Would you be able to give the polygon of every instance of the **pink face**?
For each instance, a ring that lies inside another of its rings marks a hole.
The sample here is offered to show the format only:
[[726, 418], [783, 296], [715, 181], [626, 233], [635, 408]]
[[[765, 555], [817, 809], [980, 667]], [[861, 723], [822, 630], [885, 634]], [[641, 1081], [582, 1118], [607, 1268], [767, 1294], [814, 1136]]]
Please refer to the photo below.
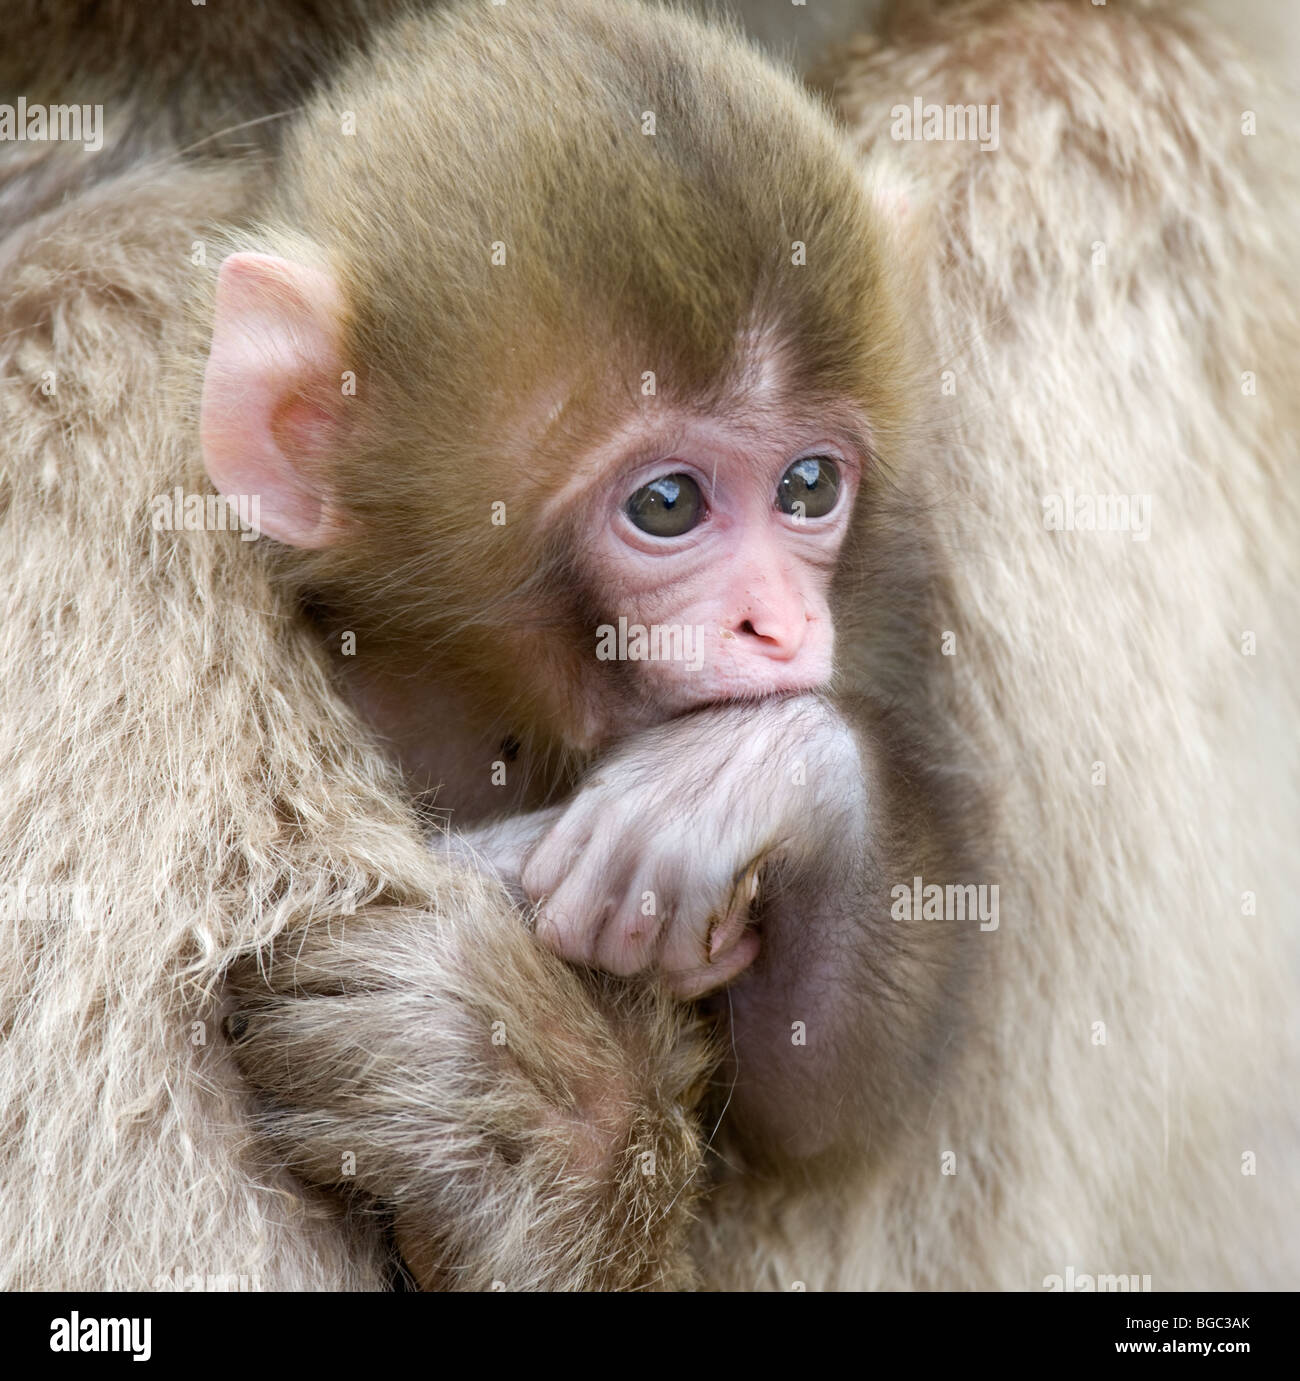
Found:
[[787, 422], [752, 426], [690, 416], [636, 436], [635, 458], [625, 465], [599, 458], [597, 492], [582, 495], [592, 544], [584, 562], [586, 578], [608, 623], [593, 632], [598, 660], [634, 661], [639, 695], [652, 702], [645, 710], [671, 715], [709, 702], [813, 690], [830, 679], [834, 641], [828, 601], [831, 579], [852, 511], [864, 459], [849, 433]]
[[[749, 367], [725, 409], [709, 414], [673, 409], [660, 398], [643, 400], [617, 434], [575, 457], [565, 452], [566, 401], [562, 384], [538, 398], [503, 438], [505, 454], [548, 456], [532, 477], [543, 529], [560, 525], [573, 532], [573, 564], [581, 583], [577, 606], [599, 611], [605, 623], [578, 632], [590, 648], [590, 662], [553, 679], [554, 717], [570, 741], [588, 746], [708, 703], [814, 690], [827, 682], [832, 670], [833, 638], [828, 602], [830, 585], [866, 460], [863, 418], [847, 404], [810, 413], [790, 402], [778, 353], [754, 338]], [[329, 418], [294, 411], [291, 390], [332, 388], [338, 377], [339, 292], [325, 271], [264, 254], [234, 254], [224, 261], [218, 278], [212, 343], [205, 377], [201, 421], [205, 463], [221, 493], [259, 495], [261, 531], [293, 547], [324, 548], [349, 540], [349, 518], [303, 457], [329, 453]], [[557, 470], [568, 479], [549, 494]], [[523, 464], [518, 477], [527, 484], [532, 467]]]

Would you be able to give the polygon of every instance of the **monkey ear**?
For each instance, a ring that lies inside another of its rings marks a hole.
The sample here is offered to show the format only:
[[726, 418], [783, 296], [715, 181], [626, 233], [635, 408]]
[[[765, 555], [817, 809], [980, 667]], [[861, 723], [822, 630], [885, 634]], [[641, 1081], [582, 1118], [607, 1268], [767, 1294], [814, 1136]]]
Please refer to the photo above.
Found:
[[256, 495], [259, 499], [259, 531], [296, 548], [324, 548], [341, 539], [345, 530], [324, 478], [324, 463], [335, 439], [336, 423], [330, 412], [311, 398], [324, 398], [339, 374], [338, 333], [341, 320], [341, 294], [332, 276], [316, 268], [262, 253], [236, 253], [223, 260], [217, 280], [212, 340], [204, 377], [200, 415], [200, 437], [206, 470], [217, 490], [228, 496]]

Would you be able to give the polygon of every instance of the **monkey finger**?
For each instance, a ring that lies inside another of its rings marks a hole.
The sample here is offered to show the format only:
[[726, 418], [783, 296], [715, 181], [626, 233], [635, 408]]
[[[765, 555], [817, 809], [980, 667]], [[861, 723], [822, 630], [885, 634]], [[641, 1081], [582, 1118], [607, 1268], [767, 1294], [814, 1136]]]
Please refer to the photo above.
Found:
[[592, 914], [592, 908], [571, 888], [566, 887], [540, 900], [532, 927], [537, 942], [571, 963], [588, 964], [593, 962], [594, 932], [603, 926], [603, 917]]
[[627, 896], [618, 914], [605, 924], [597, 940], [595, 948], [595, 964], [602, 970], [620, 976], [630, 976], [648, 969], [654, 964], [656, 947], [665, 928], [672, 925], [671, 906], [645, 913], [646, 897], [653, 895], [645, 889], [634, 887]]
[[595, 835], [595, 819], [587, 820], [587, 813], [571, 808], [562, 812], [558, 820], [534, 847], [524, 863], [520, 875], [521, 886], [527, 898], [538, 902], [553, 894], [573, 872], [582, 856], [591, 849]]
[[585, 865], [563, 880], [555, 891], [542, 900], [536, 919], [535, 934], [539, 942], [570, 962], [598, 967], [597, 947], [606, 928], [626, 910], [624, 899], [625, 888], [610, 880], [608, 873]]
[[731, 892], [723, 909], [714, 920], [708, 936], [709, 961], [714, 964], [728, 951], [743, 934], [749, 922], [753, 906], [758, 897], [761, 871], [766, 855], [759, 855], [737, 872]]
[[746, 929], [723, 957], [714, 963], [688, 970], [665, 971], [663, 977], [668, 989], [679, 999], [692, 1000], [727, 985], [742, 973], [757, 957], [760, 947], [760, 936], [756, 930]]
[[690, 973], [711, 966], [710, 939], [720, 907], [709, 900], [719, 895], [726, 883], [720, 885], [701, 882], [694, 887], [690, 897], [683, 897], [673, 909], [671, 926], [665, 927], [657, 961], [659, 972], [666, 974]]
[[555, 808], [466, 832], [449, 831], [436, 835], [430, 842], [431, 851], [455, 865], [497, 880], [518, 906], [527, 902], [520, 878], [521, 872], [529, 852], [552, 825], [558, 812]]
[[563, 812], [562, 807], [551, 807], [462, 832], [449, 832], [444, 838], [442, 848], [449, 856], [472, 862], [483, 868], [485, 864], [504, 879], [517, 880], [526, 860], [558, 821]]

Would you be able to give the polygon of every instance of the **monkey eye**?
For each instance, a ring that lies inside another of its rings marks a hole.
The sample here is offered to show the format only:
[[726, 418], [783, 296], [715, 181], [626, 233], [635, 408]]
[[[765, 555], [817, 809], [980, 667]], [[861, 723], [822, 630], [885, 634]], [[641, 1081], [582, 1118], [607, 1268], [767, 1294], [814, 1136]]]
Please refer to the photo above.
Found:
[[808, 456], [793, 462], [787, 469], [778, 484], [777, 503], [782, 512], [807, 517], [821, 517], [832, 511], [837, 501], [841, 479], [839, 465], [829, 456]]
[[625, 510], [633, 525], [650, 535], [666, 538], [682, 535], [696, 526], [703, 516], [703, 497], [696, 481], [686, 474], [670, 474], [653, 480], [633, 493], [626, 502]]

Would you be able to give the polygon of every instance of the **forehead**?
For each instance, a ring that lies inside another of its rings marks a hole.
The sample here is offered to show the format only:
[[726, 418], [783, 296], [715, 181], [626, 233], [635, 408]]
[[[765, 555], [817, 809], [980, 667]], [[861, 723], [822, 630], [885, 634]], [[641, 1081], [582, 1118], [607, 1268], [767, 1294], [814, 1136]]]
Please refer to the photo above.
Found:
[[532, 376], [518, 401], [507, 405], [512, 419], [501, 440], [509, 452], [508, 467], [544, 525], [560, 513], [577, 511], [577, 501], [659, 462], [677, 458], [707, 465], [727, 460], [739, 470], [750, 465], [765, 482], [780, 459], [821, 443], [841, 451], [850, 462], [864, 465], [870, 450], [869, 422], [862, 401], [821, 386], [791, 336], [771, 327], [746, 326], [732, 334], [731, 348], [715, 369], [693, 378], [676, 371], [657, 374], [653, 349], [623, 337], [581, 354], [557, 351], [557, 359], [583, 359], [577, 367], [553, 369]]

